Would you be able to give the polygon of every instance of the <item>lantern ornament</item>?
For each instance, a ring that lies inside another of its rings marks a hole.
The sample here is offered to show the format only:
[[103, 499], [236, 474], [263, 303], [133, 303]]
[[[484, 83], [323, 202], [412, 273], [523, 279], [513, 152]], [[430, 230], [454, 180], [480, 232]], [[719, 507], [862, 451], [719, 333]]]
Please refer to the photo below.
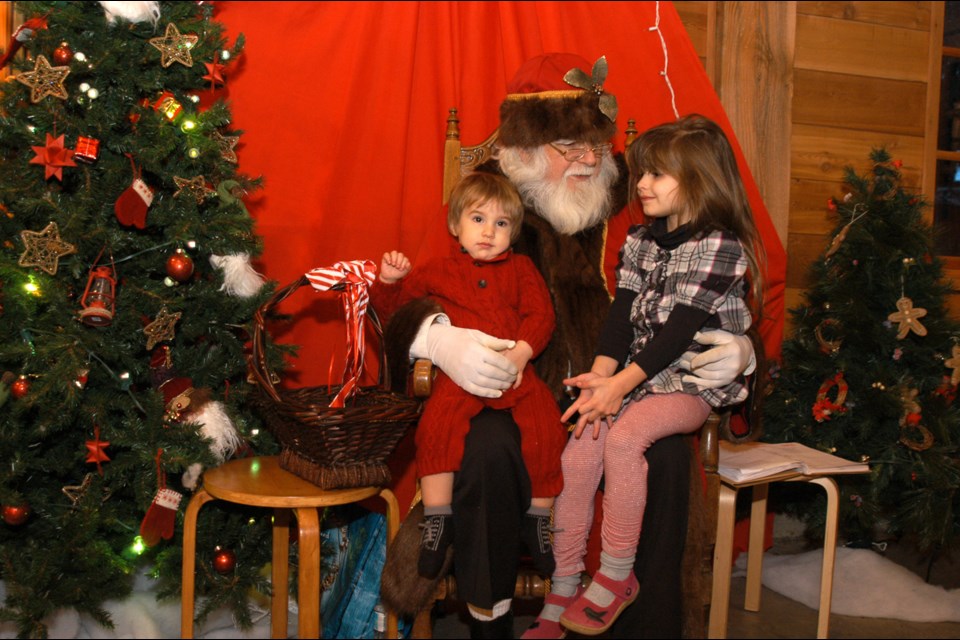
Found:
[[115, 296], [116, 278], [112, 267], [100, 265], [93, 268], [90, 273], [86, 289], [80, 301], [82, 308], [79, 314], [80, 320], [85, 324], [96, 327], [105, 327], [111, 325], [115, 310]]

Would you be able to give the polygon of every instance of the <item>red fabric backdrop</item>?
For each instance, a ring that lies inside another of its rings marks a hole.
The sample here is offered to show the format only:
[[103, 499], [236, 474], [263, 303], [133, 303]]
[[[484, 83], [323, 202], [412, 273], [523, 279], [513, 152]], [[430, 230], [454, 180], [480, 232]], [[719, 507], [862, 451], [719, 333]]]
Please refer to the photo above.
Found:
[[[458, 108], [464, 144], [478, 144], [494, 129], [507, 82], [524, 60], [547, 51], [573, 51], [591, 62], [605, 54], [610, 70], [605, 87], [619, 102], [617, 149], [622, 149], [627, 118], [635, 119], [640, 130], [675, 118], [672, 103], [681, 114], [699, 112], [719, 122], [733, 139], [769, 257], [767, 312], [772, 319], [762, 327], [769, 354], [778, 354], [784, 315], [783, 297], [786, 257], [735, 140], [729, 123], [671, 2], [217, 2], [215, 18], [225, 23], [230, 40], [242, 33], [246, 39], [245, 54], [227, 65], [225, 91], [242, 137], [237, 149], [242, 173], [264, 177], [264, 188], [246, 199], [266, 246], [258, 270], [285, 285], [310, 269], [343, 260], [378, 259], [385, 250], [399, 248], [415, 260], [435, 250], [427, 240], [445, 227], [440, 212], [443, 142], [448, 108]], [[298, 387], [326, 383], [332, 363], [335, 381], [343, 367], [344, 335], [338, 299], [303, 289], [280, 307], [296, 318], [274, 337], [302, 347], [284, 383]]]

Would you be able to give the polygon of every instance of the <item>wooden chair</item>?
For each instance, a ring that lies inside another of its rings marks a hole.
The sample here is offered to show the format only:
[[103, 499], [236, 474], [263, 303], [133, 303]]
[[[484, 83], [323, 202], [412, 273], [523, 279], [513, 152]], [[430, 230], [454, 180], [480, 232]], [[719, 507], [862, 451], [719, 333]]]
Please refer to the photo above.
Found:
[[[720, 488], [720, 477], [718, 472], [719, 442], [721, 438], [738, 441], [729, 430], [730, 410], [712, 412], [697, 433], [685, 436], [694, 462], [691, 466], [691, 492], [683, 569], [686, 597], [683, 636], [691, 638], [706, 637], [710, 610], [715, 540], [717, 531]], [[475, 146], [463, 146], [460, 139], [459, 120], [456, 108], [450, 108], [447, 120], [444, 148], [444, 170], [441, 203], [446, 204], [454, 187], [466, 175], [493, 156], [499, 131], [494, 131], [486, 140]], [[542, 599], [546, 596], [547, 583], [532, 567], [521, 565], [516, 584], [514, 599]], [[427, 395], [433, 372], [429, 360], [415, 362], [413, 376], [414, 391], [420, 398]], [[417, 615], [413, 625], [412, 638], [432, 638], [429, 606]], [[456, 582], [452, 575], [448, 575], [439, 583], [435, 596], [437, 602], [456, 597]], [[629, 119], [625, 130], [627, 147], [638, 137], [635, 120]], [[761, 371], [761, 344], [757, 336], [752, 335], [758, 361], [757, 372]], [[752, 381], [751, 398], [762, 388], [757, 375]], [[755, 417], [760, 413], [755, 407], [749, 414]]]

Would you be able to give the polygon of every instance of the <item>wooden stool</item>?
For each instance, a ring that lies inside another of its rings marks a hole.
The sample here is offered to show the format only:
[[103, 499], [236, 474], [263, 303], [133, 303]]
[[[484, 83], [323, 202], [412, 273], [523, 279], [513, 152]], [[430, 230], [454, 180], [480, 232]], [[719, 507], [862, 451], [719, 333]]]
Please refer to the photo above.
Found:
[[726, 638], [732, 559], [733, 539], [737, 493], [741, 488], [752, 487], [752, 498], [748, 549], [747, 576], [744, 609], [748, 611], [759, 611], [762, 580], [763, 547], [765, 534], [768, 490], [771, 483], [785, 481], [809, 482], [823, 486], [827, 495], [827, 506], [822, 567], [817, 638], [827, 638], [831, 605], [836, 548], [839, 500], [839, 489], [831, 474], [804, 474], [798, 471], [788, 471], [748, 481], [737, 481], [724, 476], [721, 469], [718, 522], [714, 559], [712, 595], [709, 619], [708, 638]]
[[[299, 533], [299, 588], [298, 638], [321, 638], [320, 603], [320, 529], [317, 508], [353, 503], [378, 495], [387, 503], [387, 547], [399, 529], [399, 508], [395, 495], [388, 489], [373, 486], [338, 490], [324, 490], [280, 468], [278, 456], [235, 459], [205, 472], [202, 486], [189, 502], [184, 519], [181, 630], [181, 638], [193, 638], [196, 526], [199, 509], [207, 502], [218, 499], [240, 504], [274, 509], [272, 556], [272, 576], [271, 633], [273, 638], [287, 638], [289, 524], [291, 511], [295, 511]], [[387, 612], [387, 637], [396, 638], [398, 634], [396, 614]]]

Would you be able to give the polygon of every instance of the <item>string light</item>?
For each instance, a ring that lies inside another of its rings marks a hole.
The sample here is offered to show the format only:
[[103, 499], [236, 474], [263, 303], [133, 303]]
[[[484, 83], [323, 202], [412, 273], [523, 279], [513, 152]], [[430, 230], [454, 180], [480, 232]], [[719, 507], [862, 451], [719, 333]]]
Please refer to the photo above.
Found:
[[676, 96], [668, 72], [668, 54], [665, 39], [660, 28], [660, 1], [656, 2], [656, 12], [655, 25], [647, 29], [650, 31], [656, 31], [661, 43], [664, 59], [663, 69], [660, 73], [665, 81], [671, 96], [671, 104], [673, 112], [678, 120], [680, 116], [676, 104]]

